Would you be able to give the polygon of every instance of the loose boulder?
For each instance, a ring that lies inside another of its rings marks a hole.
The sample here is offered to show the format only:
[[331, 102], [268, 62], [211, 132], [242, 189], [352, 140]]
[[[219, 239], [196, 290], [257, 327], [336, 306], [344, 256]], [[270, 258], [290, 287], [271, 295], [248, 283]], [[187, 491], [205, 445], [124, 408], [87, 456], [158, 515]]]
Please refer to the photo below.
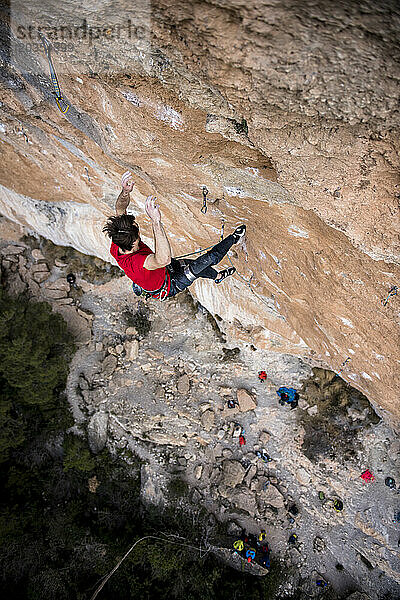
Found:
[[108, 414], [104, 412], [96, 412], [91, 418], [88, 425], [88, 440], [91, 451], [96, 454], [100, 452], [104, 449], [107, 440], [108, 418]]
[[183, 374], [178, 380], [177, 385], [178, 392], [183, 395], [185, 395], [189, 393], [190, 389], [190, 383], [189, 378], [187, 374]]
[[251, 411], [257, 408], [257, 403], [254, 398], [247, 390], [243, 389], [237, 389], [237, 399], [239, 406], [240, 412], [246, 412]]
[[215, 417], [214, 412], [210, 409], [208, 409], [202, 414], [201, 419], [201, 423], [204, 429], [209, 432], [214, 426], [215, 421]]
[[224, 486], [232, 488], [243, 482], [245, 474], [245, 469], [239, 461], [233, 460], [224, 460], [222, 464], [222, 473], [220, 485], [221, 484]]
[[133, 361], [137, 359], [139, 354], [139, 344], [138, 340], [127, 340], [124, 345], [126, 354], [126, 359], [130, 361]]
[[116, 357], [110, 354], [109, 353], [102, 363], [102, 374], [106, 377], [110, 376], [115, 370], [117, 366], [118, 362]]

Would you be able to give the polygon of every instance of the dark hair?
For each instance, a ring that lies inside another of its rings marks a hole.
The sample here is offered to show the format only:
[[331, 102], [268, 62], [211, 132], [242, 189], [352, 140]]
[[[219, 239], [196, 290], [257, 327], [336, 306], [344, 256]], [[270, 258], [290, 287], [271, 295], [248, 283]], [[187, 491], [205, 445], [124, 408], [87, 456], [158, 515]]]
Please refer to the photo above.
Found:
[[125, 215], [112, 216], [107, 219], [107, 221], [102, 230], [122, 251], [130, 251], [134, 243], [139, 238], [139, 228], [133, 215], [123, 214]]

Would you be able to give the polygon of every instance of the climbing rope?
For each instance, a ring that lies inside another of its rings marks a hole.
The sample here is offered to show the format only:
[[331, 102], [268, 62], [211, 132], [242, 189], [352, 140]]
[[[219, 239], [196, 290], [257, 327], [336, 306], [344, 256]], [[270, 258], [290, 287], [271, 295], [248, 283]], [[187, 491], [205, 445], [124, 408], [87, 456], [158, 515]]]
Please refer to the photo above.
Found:
[[[253, 274], [247, 279], [237, 270], [228, 254], [227, 257], [232, 267], [236, 269], [236, 273], [241, 280], [248, 286], [250, 290], [256, 297], [260, 301], [270, 309], [270, 304], [259, 294], [255, 290], [252, 284]], [[387, 306], [390, 299], [398, 294], [399, 290], [398, 286], [393, 286], [389, 291], [388, 295], [382, 302], [383, 306]], [[202, 214], [206, 214], [207, 210], [207, 200], [208, 190], [206, 186], [203, 186], [202, 190], [203, 194], [203, 205], [201, 209]], [[213, 246], [191, 253], [177, 257], [178, 258], [183, 258], [204, 252], [212, 248]], [[338, 374], [342, 373], [347, 363], [351, 361], [351, 357], [347, 357], [341, 365]], [[220, 241], [222, 241], [224, 236], [225, 219], [222, 217]], [[256, 285], [260, 285], [258, 281]]]
[[60, 111], [64, 114], [68, 111], [70, 105], [66, 102], [62, 95], [57, 76], [51, 57], [51, 45], [50, 43], [43, 34], [39, 32], [39, 36], [40, 36], [49, 65], [51, 79], [53, 86], [57, 105]]
[[213, 246], [213, 245], [203, 249], [201, 249], [197, 251], [183, 255], [176, 257], [175, 258], [175, 259], [186, 258], [186, 257], [194, 255], [199, 254], [208, 250], [214, 247]]
[[[266, 301], [255, 291], [251, 282], [254, 276], [253, 273], [249, 279], [245, 278], [234, 266], [230, 257], [228, 253], [227, 257], [232, 267], [236, 269], [236, 273], [243, 282], [248, 286], [251, 291], [257, 298], [257, 299], [270, 308], [270, 304]], [[207, 200], [208, 190], [206, 186], [203, 186], [203, 205], [200, 211], [205, 215], [207, 211]], [[205, 249], [201, 249], [197, 251], [176, 257], [176, 259], [184, 258], [195, 255], [199, 254], [213, 248], [213, 244]], [[225, 219], [222, 218], [221, 228], [220, 241], [222, 241], [224, 234], [225, 223]]]
[[[203, 550], [204, 549], [180, 542], [173, 541], [169, 538], [162, 538], [158, 536], [149, 535], [141, 538], [134, 543], [120, 560], [115, 566], [103, 579], [100, 585], [96, 589], [90, 600], [95, 600], [99, 593], [103, 588], [107, 582], [133, 550], [139, 543], [147, 539], [155, 539], [159, 541], [164, 541], [170, 544], [182, 546], [197, 550], [200, 552], [200, 557], [203, 558], [202, 553]], [[207, 549], [204, 556], [210, 551]]]

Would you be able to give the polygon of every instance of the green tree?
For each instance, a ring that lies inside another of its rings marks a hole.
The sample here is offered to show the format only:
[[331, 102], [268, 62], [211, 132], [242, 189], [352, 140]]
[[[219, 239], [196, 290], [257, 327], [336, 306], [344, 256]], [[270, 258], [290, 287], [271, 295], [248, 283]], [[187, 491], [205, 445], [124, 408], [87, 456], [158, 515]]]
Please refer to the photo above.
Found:
[[87, 446], [86, 440], [83, 439], [72, 434], [70, 434], [65, 437], [64, 444], [64, 457], [63, 464], [64, 470], [75, 469], [87, 473], [91, 472], [94, 468], [96, 463]]
[[57, 393], [60, 388], [64, 387], [68, 371], [68, 363], [74, 349], [73, 344], [65, 322], [60, 315], [52, 313], [50, 306], [46, 303], [29, 302], [26, 298], [11, 298], [0, 289], [0, 380], [4, 391], [14, 400], [23, 405], [34, 405], [45, 408], [54, 405], [57, 399]]

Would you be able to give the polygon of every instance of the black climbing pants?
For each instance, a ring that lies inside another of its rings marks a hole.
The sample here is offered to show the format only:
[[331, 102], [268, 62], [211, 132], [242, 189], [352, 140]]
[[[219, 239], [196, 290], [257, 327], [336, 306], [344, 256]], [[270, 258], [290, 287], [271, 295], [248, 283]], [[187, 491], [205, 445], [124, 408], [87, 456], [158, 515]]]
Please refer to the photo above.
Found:
[[174, 296], [178, 293], [189, 287], [194, 280], [200, 277], [207, 278], [215, 280], [217, 276], [217, 271], [211, 267], [221, 261], [235, 242], [235, 237], [231, 234], [217, 244], [206, 253], [195, 259], [178, 259], [172, 258], [171, 263], [167, 266], [171, 279], [171, 285], [168, 297]]

